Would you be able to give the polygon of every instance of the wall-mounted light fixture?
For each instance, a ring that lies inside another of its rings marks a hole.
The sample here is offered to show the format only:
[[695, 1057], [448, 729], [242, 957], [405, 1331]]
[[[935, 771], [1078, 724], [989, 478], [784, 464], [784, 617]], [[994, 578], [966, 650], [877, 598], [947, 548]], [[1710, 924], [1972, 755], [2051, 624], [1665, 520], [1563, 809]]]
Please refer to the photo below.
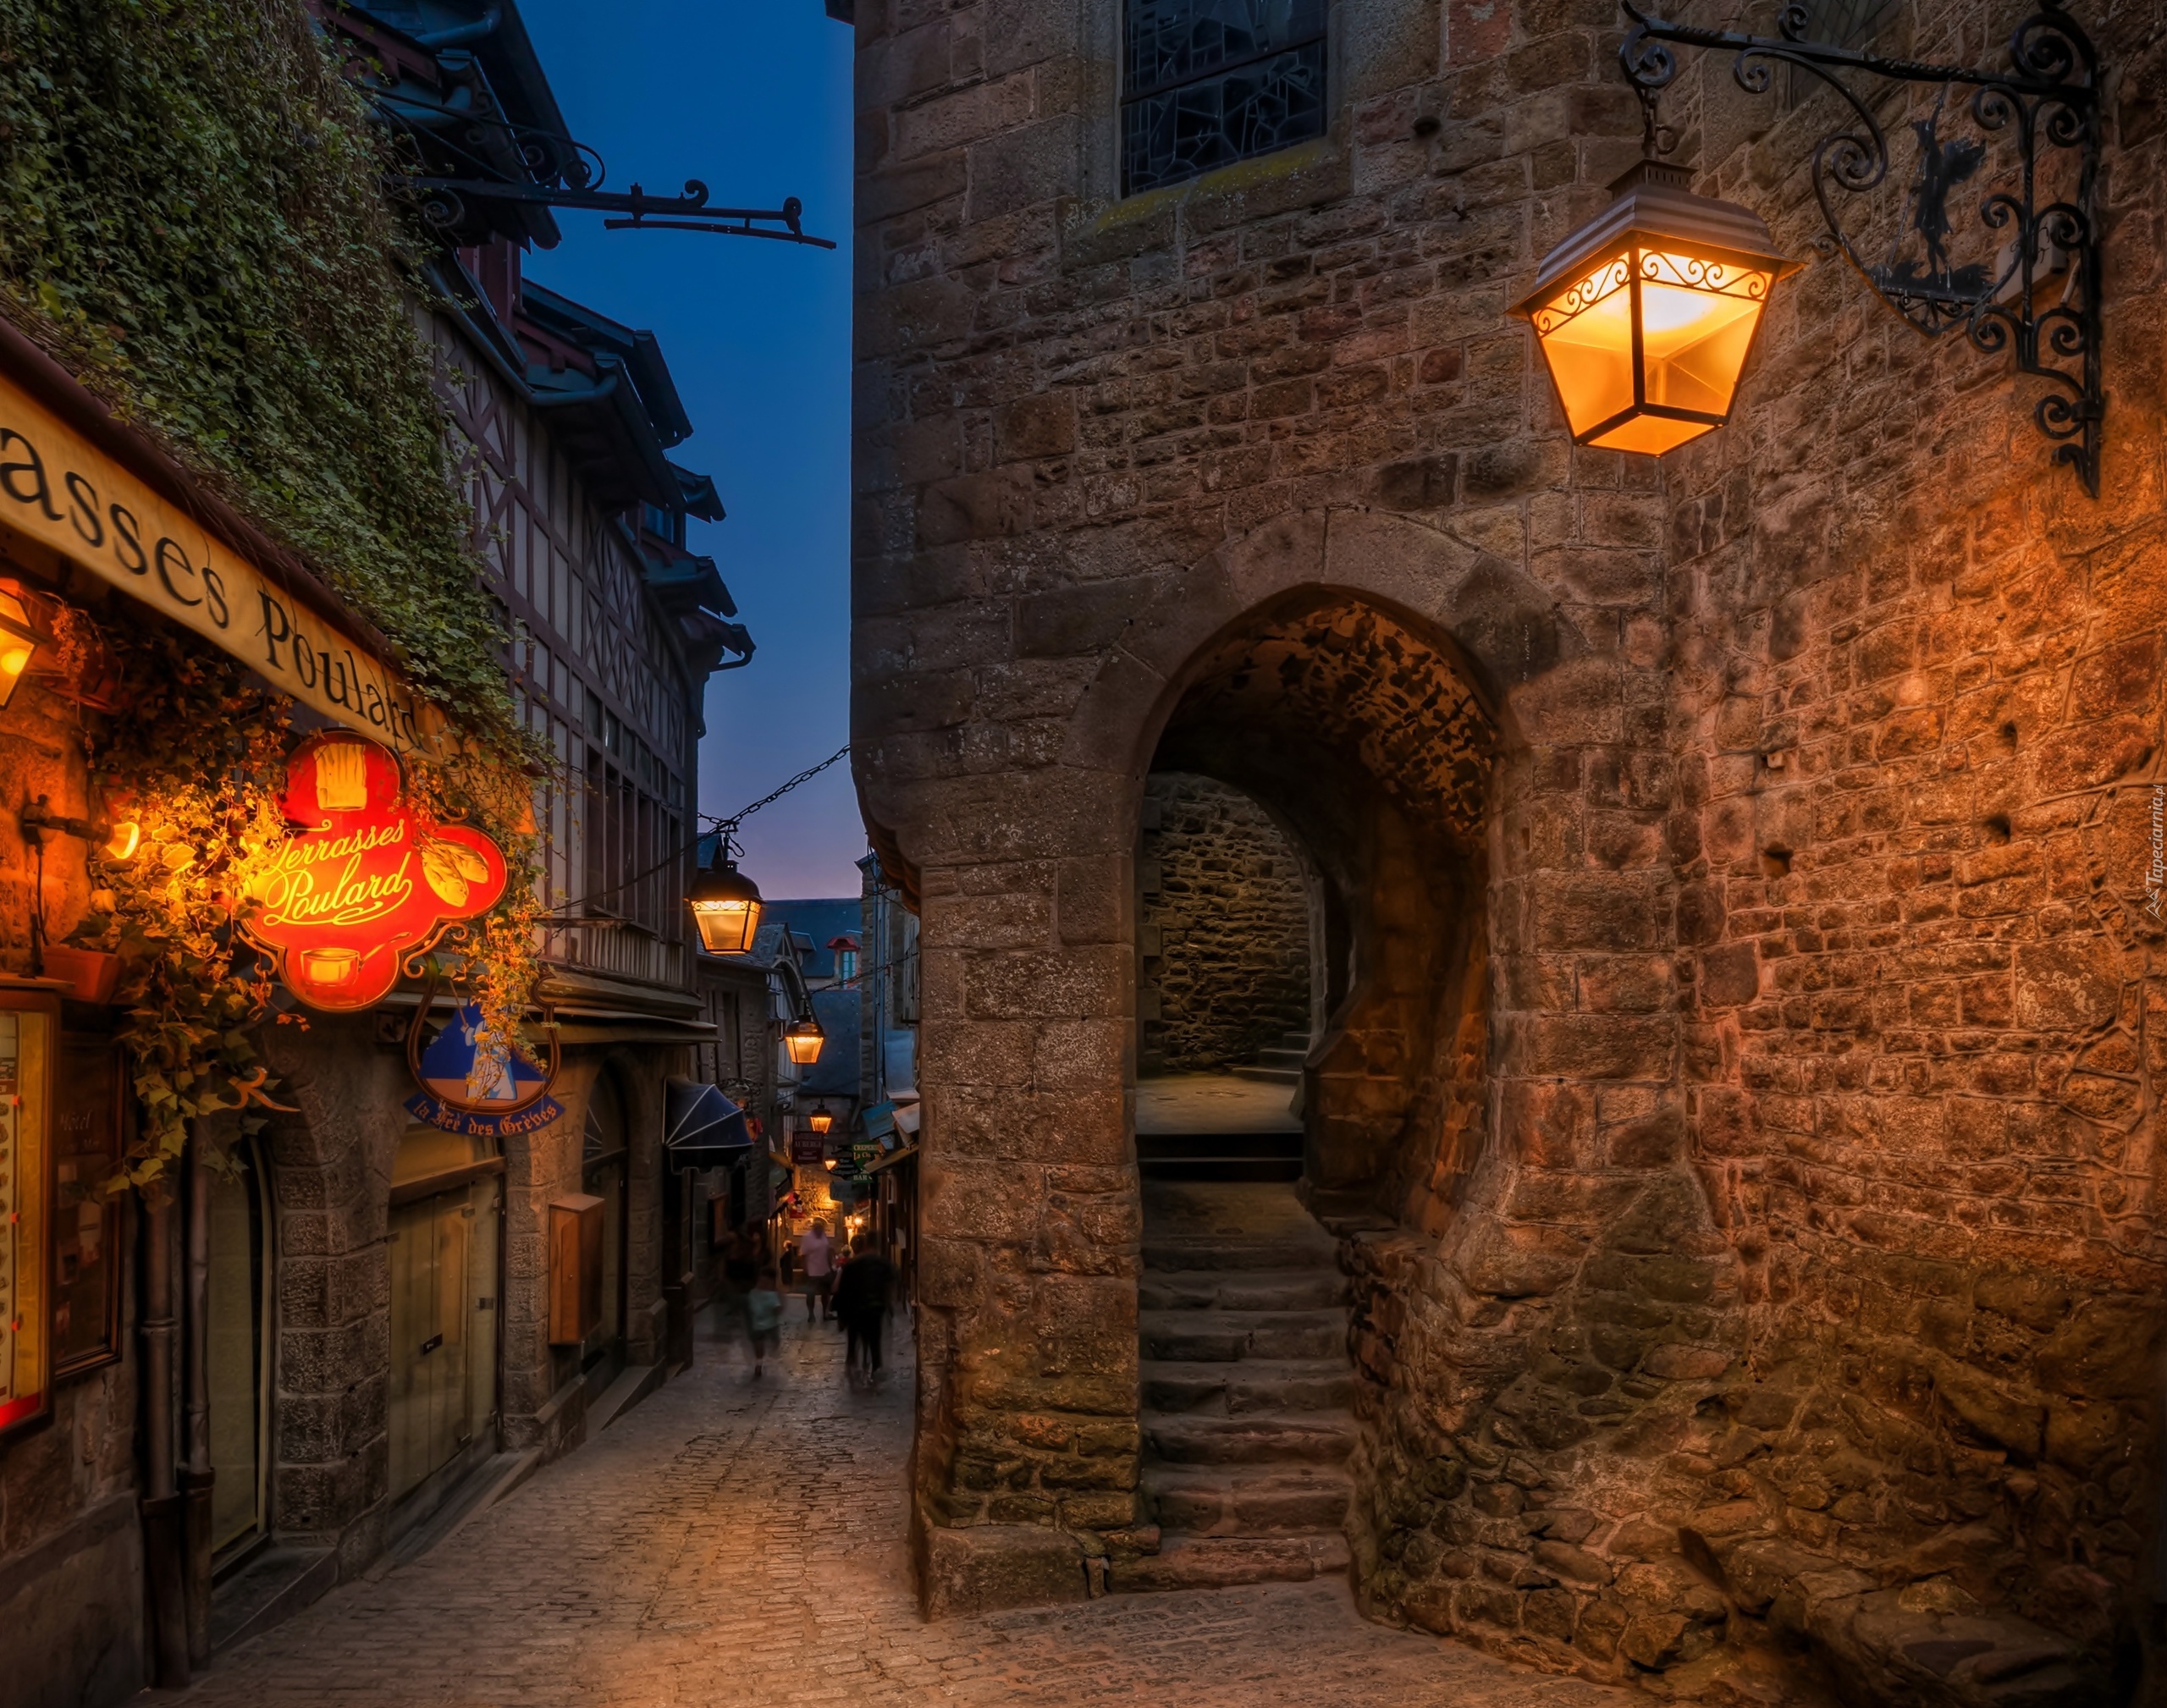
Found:
[[832, 1129], [835, 1116], [823, 1101], [817, 1104], [808, 1115], [807, 1124], [813, 1133], [824, 1137]]
[[0, 589], [0, 709], [7, 707], [18, 684], [28, 669], [43, 639], [31, 622], [30, 614], [24, 601], [12, 592]]
[[1726, 422], [1772, 286], [1797, 266], [1776, 251], [1763, 221], [1744, 208], [1690, 193], [1688, 171], [1646, 158], [1613, 185], [1618, 199], [1603, 213], [1567, 238], [1541, 263], [1535, 291], [1512, 311], [1530, 320], [1576, 444], [1661, 455]]
[[[2016, 372], [2048, 384], [2032, 411], [2036, 425], [2097, 497], [2105, 399], [2101, 368], [2100, 242], [2096, 204], [2102, 149], [2101, 91], [2097, 50], [2058, 0], [2048, 0], [2012, 31], [2005, 70], [1901, 60], [1806, 38], [1811, 15], [1802, 3], [1783, 7], [1775, 38], [1696, 27], [1651, 17], [1622, 0], [1633, 26], [1618, 49], [1623, 72], [1649, 111], [1649, 155], [1668, 152], [1652, 104], [1679, 71], [1676, 47], [1730, 52], [1734, 80], [1750, 95], [1767, 94], [1779, 63], [1837, 92], [1849, 110], [1811, 150], [1812, 186], [1832, 242], [1889, 306], [1927, 337], [1960, 328], [1975, 349], [2013, 358]], [[1664, 182], [1644, 166], [1618, 205], [1561, 245], [1543, 264], [1539, 288], [1518, 310], [1532, 320], [1577, 441], [1662, 452], [1724, 420], [1736, 378], [1759, 315], [1744, 306], [1750, 284], [1726, 291], [1681, 279], [1662, 238], [1680, 236], [1718, 248], [1716, 230], [1678, 231], [1638, 215], [1682, 190], [1683, 174]], [[1842, 210], [1885, 185], [1893, 157], [1878, 110], [1884, 84], [1938, 86], [1934, 106], [1910, 119], [1917, 161], [1886, 252], [1870, 257]], [[1734, 243], [1726, 265], [1779, 277], [1780, 257]], [[1745, 210], [1689, 196], [1705, 215], [1766, 229]], [[1977, 181], [1977, 220], [1965, 217], [1959, 191]], [[1971, 135], [1944, 135], [1944, 120], [1965, 115]], [[1950, 91], [1969, 91], [1956, 115], [1945, 112]], [[1628, 376], [1635, 384], [1631, 408], [1621, 404]], [[1679, 293], [1649, 302], [1652, 286]], [[1630, 314], [1630, 353], [1619, 331]]]

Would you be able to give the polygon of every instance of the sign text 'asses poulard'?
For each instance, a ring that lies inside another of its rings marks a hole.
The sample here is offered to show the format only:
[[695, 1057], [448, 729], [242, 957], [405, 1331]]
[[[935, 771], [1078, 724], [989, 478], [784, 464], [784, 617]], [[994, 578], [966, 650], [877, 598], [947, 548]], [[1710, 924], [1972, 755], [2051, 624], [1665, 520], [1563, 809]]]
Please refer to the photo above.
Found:
[[280, 976], [299, 1000], [320, 1010], [344, 1011], [369, 1007], [391, 990], [405, 959], [429, 947], [448, 926], [485, 912], [504, 893], [508, 876], [501, 853], [484, 834], [465, 826], [435, 824], [415, 812], [405, 798], [400, 766], [393, 753], [371, 741], [334, 730], [310, 736], [289, 759], [284, 809], [295, 833], [257, 857], [248, 876], [238, 922], [247, 938], [274, 956]]

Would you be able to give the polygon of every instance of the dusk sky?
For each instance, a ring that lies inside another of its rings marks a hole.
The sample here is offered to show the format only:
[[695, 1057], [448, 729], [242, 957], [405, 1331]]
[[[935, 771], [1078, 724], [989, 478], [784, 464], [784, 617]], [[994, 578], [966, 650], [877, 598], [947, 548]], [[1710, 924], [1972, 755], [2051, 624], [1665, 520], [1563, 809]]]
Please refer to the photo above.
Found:
[[[656, 333], [697, 432], [671, 458], [715, 477], [729, 515], [722, 524], [692, 523], [694, 548], [714, 555], [758, 646], [751, 665], [711, 679], [699, 782], [701, 811], [734, 812], [847, 740], [850, 256], [850, 29], [825, 17], [819, 0], [644, 0], [605, 8], [581, 0], [523, 0], [521, 8], [573, 135], [604, 155], [609, 188], [676, 193], [688, 177], [702, 179], [718, 204], [776, 207], [790, 194], [803, 201], [805, 229], [839, 241], [835, 251], [711, 234], [604, 231], [601, 215], [560, 212], [564, 243], [527, 257], [529, 275], [615, 318]], [[846, 760], [747, 823], [745, 868], [770, 897], [856, 895], [864, 843]]]

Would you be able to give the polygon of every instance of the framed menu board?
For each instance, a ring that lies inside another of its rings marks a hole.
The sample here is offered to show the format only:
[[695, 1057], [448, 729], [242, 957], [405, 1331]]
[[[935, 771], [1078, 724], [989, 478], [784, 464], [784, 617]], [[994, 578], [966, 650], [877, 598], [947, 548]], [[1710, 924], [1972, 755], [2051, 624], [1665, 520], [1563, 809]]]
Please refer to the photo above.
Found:
[[119, 1165], [124, 1143], [121, 1060], [118, 1047], [107, 1039], [63, 1034], [60, 1043], [60, 1070], [53, 1088], [51, 1241], [52, 1253], [51, 1329], [53, 1375], [63, 1379], [116, 1360], [120, 1354], [122, 1197], [102, 1190]]
[[47, 1305], [52, 1094], [58, 1022], [58, 1000], [47, 991], [0, 985], [0, 1432], [35, 1421], [50, 1411], [52, 1383]]

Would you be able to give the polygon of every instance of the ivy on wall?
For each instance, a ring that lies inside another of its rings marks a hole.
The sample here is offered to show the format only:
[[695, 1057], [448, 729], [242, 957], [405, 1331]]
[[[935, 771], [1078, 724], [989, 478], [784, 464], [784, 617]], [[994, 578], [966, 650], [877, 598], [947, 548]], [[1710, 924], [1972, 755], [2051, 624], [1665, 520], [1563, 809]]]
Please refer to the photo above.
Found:
[[365, 113], [295, 0], [0, 0], [0, 304], [116, 410], [154, 435], [238, 509], [315, 563], [334, 589], [391, 639], [416, 686], [486, 738], [510, 732], [513, 717], [491, 610], [477, 580], [467, 504], [449, 478], [444, 420], [396, 260], [400, 237], [379, 183], [380, 162]]
[[[471, 546], [472, 514], [453, 478], [447, 425], [403, 270], [402, 236], [381, 186], [382, 160], [364, 109], [296, 0], [0, 0], [0, 311], [234, 508], [308, 559], [335, 592], [389, 638], [415, 690], [450, 710], [468, 745], [436, 762], [409, 757], [408, 787], [438, 815], [471, 818], [499, 839], [515, 872], [533, 858], [528, 747], [518, 732], [494, 616]], [[232, 661], [156, 625], [122, 631], [77, 614], [64, 645], [119, 657], [136, 703], [90, 739], [88, 760], [106, 793], [132, 796], [146, 845], [133, 862], [93, 860], [94, 906], [74, 941], [120, 954], [141, 1127], [124, 1178], [155, 1192], [203, 1116], [269, 1102], [250, 1033], [269, 1014], [270, 988], [230, 924], [238, 873], [280, 829], [286, 705]], [[514, 1039], [535, 978], [532, 887], [515, 884], [449, 975], [481, 1003], [493, 1038]]]

